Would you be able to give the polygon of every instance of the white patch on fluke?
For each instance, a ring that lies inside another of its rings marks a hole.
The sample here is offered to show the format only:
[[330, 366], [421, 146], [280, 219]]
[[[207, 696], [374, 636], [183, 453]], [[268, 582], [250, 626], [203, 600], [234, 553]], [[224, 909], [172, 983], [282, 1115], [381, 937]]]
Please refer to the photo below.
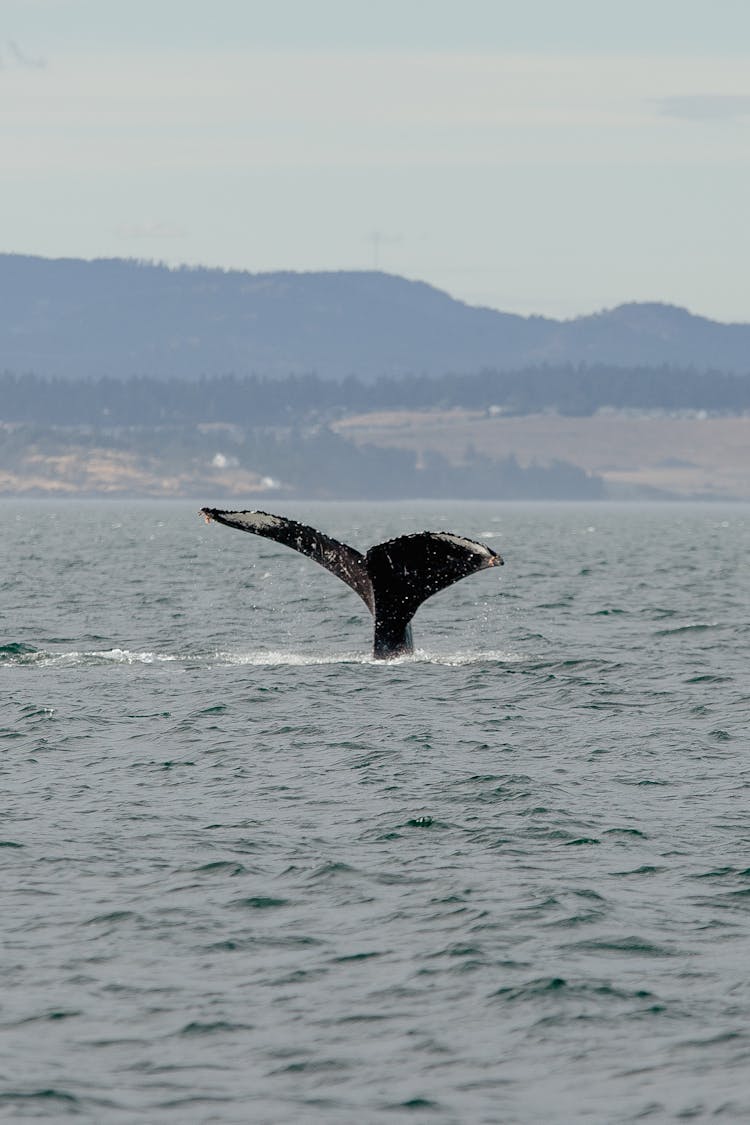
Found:
[[484, 545], [468, 539], [448, 533], [442, 532], [435, 532], [434, 536], [444, 541], [452, 543], [461, 548], [472, 552], [483, 557], [491, 557], [494, 553], [492, 550]]
[[273, 515], [257, 511], [247, 512], [226, 513], [226, 518], [231, 518], [232, 522], [238, 525], [256, 529], [280, 527], [284, 525], [287, 521]]

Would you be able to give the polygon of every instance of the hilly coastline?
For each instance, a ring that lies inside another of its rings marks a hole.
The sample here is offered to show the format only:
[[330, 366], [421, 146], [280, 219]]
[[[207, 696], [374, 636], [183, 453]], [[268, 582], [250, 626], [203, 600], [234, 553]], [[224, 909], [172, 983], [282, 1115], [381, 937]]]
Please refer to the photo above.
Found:
[[260, 273], [166, 266], [129, 260], [50, 259], [0, 254], [0, 369], [66, 378], [141, 377], [189, 379], [228, 374], [280, 377], [314, 372], [324, 379], [354, 375], [364, 379], [411, 374], [433, 376], [554, 364], [608, 364], [647, 367], [667, 366], [741, 373], [750, 372], [750, 324], [721, 324], [666, 304], [632, 304], [566, 321], [517, 315], [468, 305], [427, 284], [377, 272]]
[[442, 498], [539, 500], [629, 498], [750, 499], [750, 325], [722, 325], [666, 305], [637, 303], [567, 322], [469, 307], [424, 283], [377, 273], [257, 274], [161, 266], [129, 261], [51, 260], [0, 254], [0, 494], [32, 496], [225, 496], [269, 505], [293, 498], [366, 499]]

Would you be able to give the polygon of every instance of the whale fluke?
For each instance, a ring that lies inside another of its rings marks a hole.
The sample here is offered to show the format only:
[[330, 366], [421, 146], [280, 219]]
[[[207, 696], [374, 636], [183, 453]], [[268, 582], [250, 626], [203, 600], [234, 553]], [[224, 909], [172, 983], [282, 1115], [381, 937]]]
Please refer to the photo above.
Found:
[[227, 526], [272, 539], [313, 559], [351, 587], [364, 601], [374, 618], [373, 656], [384, 659], [413, 651], [410, 622], [419, 605], [431, 596], [462, 578], [483, 569], [503, 565], [503, 558], [484, 544], [446, 532], [423, 532], [401, 536], [374, 546], [364, 556], [355, 549], [293, 520], [259, 511], [226, 511], [204, 507], [201, 512], [207, 522], [214, 520]]

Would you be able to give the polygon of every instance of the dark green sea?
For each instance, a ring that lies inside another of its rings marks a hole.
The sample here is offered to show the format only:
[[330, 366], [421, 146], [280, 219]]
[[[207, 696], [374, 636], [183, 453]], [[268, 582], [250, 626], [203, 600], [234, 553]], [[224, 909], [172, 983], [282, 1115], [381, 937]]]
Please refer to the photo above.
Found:
[[425, 527], [487, 540], [507, 561], [428, 600], [414, 620], [416, 655], [385, 664], [371, 660], [368, 612], [353, 592], [315, 564], [279, 545], [199, 520], [197, 507], [222, 501], [206, 495], [194, 503], [1, 502], [0, 577], [0, 973], [0, 1119], [110, 1123], [519, 1123], [750, 1121], [750, 507], [457, 504], [275, 506], [357, 547]]

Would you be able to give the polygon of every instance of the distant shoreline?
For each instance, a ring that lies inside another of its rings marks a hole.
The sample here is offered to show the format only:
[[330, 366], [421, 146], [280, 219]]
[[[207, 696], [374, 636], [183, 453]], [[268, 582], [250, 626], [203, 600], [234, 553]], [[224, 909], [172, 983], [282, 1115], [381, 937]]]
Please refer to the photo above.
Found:
[[192, 426], [112, 428], [36, 426], [17, 423], [0, 425], [0, 497], [186, 499], [196, 496], [240, 497], [251, 506], [271, 506], [299, 500], [427, 500], [550, 501], [554, 500], [717, 501], [750, 501], [750, 417], [708, 417], [605, 413], [584, 417], [548, 413], [512, 416], [454, 408], [424, 411], [382, 411], [344, 417], [327, 425], [295, 430], [289, 428], [217, 427]]

